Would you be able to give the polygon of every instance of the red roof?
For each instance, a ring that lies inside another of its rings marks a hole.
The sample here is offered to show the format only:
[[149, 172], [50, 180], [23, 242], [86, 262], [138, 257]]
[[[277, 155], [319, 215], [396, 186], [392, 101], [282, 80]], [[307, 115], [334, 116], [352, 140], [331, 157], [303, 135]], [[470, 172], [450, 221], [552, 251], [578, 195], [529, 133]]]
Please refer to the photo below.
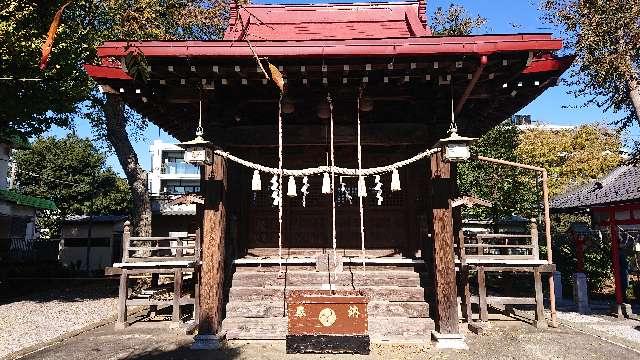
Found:
[[[562, 49], [562, 41], [554, 38], [549, 34], [516, 34], [512, 35], [487, 35], [452, 37], [390, 38], [336, 40], [278, 41], [251, 41], [253, 48], [260, 56], [283, 57], [363, 56], [368, 57], [416, 56], [433, 55], [488, 55], [501, 52], [534, 51], [552, 52]], [[141, 51], [148, 57], [242, 57], [253, 58], [253, 52], [246, 42], [223, 40], [221, 41], [176, 41], [106, 42], [98, 48], [98, 57], [121, 57], [131, 51], [132, 46]]]
[[303, 5], [252, 5], [238, 8], [234, 6], [231, 10], [229, 26], [224, 36], [224, 40], [270, 40], [274, 41], [285, 40], [340, 40], [374, 38], [404, 38], [430, 36], [431, 32], [423, 21], [425, 15], [418, 13], [425, 10], [418, 2], [402, 3], [335, 4]]

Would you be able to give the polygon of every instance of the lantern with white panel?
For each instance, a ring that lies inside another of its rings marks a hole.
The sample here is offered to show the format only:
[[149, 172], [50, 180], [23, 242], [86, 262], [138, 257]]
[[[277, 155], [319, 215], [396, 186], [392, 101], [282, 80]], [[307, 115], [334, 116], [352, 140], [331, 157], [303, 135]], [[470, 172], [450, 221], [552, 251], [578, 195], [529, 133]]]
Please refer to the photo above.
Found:
[[200, 166], [209, 165], [213, 163], [213, 148], [211, 142], [204, 140], [203, 136], [202, 119], [202, 114], [201, 101], [200, 103], [200, 112], [199, 123], [196, 132], [196, 136], [193, 140], [178, 144], [181, 148], [185, 149], [184, 160], [186, 162], [193, 165]]
[[438, 146], [439, 146], [443, 155], [443, 160], [449, 162], [462, 162], [467, 160], [471, 157], [470, 148], [471, 144], [478, 138], [465, 137], [458, 135], [456, 128], [452, 128], [449, 133], [449, 137], [442, 139], [438, 142]]

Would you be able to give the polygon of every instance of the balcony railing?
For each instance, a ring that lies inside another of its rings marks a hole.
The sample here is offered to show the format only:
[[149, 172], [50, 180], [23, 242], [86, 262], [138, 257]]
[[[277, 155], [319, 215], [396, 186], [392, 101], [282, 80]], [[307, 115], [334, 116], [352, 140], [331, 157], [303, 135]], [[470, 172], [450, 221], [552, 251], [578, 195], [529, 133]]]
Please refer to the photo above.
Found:
[[199, 175], [199, 167], [189, 164], [185, 162], [167, 162], [169, 163], [164, 163], [161, 169], [161, 174], [184, 174]]

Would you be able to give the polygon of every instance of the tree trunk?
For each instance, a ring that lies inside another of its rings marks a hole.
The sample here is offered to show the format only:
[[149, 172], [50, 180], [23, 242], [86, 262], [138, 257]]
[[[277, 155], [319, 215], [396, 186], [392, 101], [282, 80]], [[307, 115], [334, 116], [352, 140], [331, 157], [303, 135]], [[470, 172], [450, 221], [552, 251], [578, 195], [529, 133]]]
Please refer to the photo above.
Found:
[[635, 109], [636, 120], [639, 126], [640, 124], [640, 85], [638, 84], [638, 80], [634, 78], [632, 78], [629, 82], [630, 93], [629, 95]]
[[147, 173], [140, 166], [137, 155], [130, 142], [126, 128], [126, 121], [124, 109], [124, 103], [120, 95], [114, 94], [106, 94], [106, 102], [104, 107], [106, 135], [107, 139], [113, 148], [121, 165], [127, 178], [133, 201], [133, 206], [131, 220], [133, 227], [133, 232], [138, 236], [151, 236], [151, 209], [149, 196], [147, 186]]

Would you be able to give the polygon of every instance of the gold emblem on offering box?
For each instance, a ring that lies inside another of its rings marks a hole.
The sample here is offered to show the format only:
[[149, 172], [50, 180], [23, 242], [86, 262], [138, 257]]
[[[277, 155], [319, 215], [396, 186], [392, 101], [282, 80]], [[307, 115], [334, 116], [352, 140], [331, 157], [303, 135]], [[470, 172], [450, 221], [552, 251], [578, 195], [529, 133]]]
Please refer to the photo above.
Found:
[[297, 306], [295, 315], [294, 316], [298, 318], [301, 318], [306, 316], [306, 314], [304, 306]]
[[351, 305], [348, 310], [348, 317], [351, 318], [358, 317], [360, 314], [360, 312], [357, 306], [353, 305]]
[[336, 316], [335, 311], [329, 308], [324, 308], [324, 309], [320, 311], [318, 318], [321, 324], [325, 326], [326, 327], [328, 327], [334, 324], [336, 320]]

